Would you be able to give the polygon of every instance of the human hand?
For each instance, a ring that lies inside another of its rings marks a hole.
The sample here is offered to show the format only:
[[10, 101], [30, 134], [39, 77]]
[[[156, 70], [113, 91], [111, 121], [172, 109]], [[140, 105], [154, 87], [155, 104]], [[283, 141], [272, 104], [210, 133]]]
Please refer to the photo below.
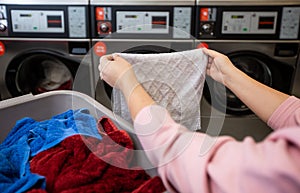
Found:
[[131, 64], [117, 54], [112, 54], [114, 55], [110, 55], [102, 56], [100, 59], [100, 63], [98, 67], [100, 74], [101, 79], [102, 79], [111, 86], [122, 90], [123, 91], [133, 89], [132, 87], [136, 86], [138, 83], [134, 72]]
[[226, 80], [233, 72], [234, 74], [233, 70], [237, 68], [235, 67], [227, 56], [216, 51], [205, 48], [203, 48], [203, 52], [207, 55], [208, 55], [208, 63], [206, 72], [207, 74], [208, 75], [216, 81], [217, 81], [226, 85]]

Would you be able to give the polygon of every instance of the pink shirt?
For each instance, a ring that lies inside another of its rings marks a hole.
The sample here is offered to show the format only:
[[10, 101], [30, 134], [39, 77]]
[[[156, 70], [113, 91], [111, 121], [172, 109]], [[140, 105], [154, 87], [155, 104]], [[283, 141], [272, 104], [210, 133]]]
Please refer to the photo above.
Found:
[[251, 137], [247, 137], [241, 142], [227, 136], [217, 137], [210, 137], [202, 133], [192, 132], [180, 125], [174, 122], [164, 108], [155, 105], [144, 108], [137, 116], [134, 123], [135, 129], [145, 151], [152, 164], [158, 167], [158, 171], [168, 191], [188, 193], [194, 192], [199, 193], [215, 192], [230, 193], [258, 193], [262, 192], [271, 193], [300, 193], [300, 100], [294, 97], [289, 97], [272, 115], [268, 121], [268, 125], [275, 130], [263, 141], [257, 144]]

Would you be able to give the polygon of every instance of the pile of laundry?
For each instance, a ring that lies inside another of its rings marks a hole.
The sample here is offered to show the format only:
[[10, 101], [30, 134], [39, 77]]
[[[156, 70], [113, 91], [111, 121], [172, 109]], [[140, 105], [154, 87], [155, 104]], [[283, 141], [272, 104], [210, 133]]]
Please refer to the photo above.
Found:
[[158, 176], [154, 177], [149, 176], [140, 166], [132, 166], [134, 144], [127, 132], [123, 130], [119, 130], [109, 118], [103, 117], [97, 121], [94, 117], [90, 115], [88, 109], [79, 109], [77, 110], [70, 110], [44, 121], [37, 121], [31, 118], [26, 118], [20, 119], [0, 146], [0, 190], [5, 193], [26, 192], [33, 193], [62, 192], [66, 193], [77, 192], [132, 192], [136, 193], [143, 192], [164, 192], [165, 190], [161, 180]]

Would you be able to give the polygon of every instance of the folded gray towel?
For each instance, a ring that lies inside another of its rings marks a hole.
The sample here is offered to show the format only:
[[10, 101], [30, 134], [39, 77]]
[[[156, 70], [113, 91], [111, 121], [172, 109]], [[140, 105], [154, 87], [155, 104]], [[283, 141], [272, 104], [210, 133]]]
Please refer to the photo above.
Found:
[[[200, 111], [200, 102], [205, 80], [206, 68], [208, 60], [207, 56], [202, 51], [202, 49], [197, 49], [186, 51], [169, 53], [151, 54], [137, 54], [117, 53], [122, 57], [132, 64], [138, 80], [157, 103], [167, 109], [174, 120], [192, 130], [197, 130], [201, 128]], [[120, 90], [114, 88], [112, 97], [113, 101], [113, 112], [126, 120], [132, 123], [126, 101]]]

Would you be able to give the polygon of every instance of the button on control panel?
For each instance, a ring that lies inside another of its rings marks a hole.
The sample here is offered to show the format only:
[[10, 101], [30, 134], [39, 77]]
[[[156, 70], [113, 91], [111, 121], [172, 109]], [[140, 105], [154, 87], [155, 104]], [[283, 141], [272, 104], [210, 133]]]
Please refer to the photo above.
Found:
[[6, 36], [8, 35], [7, 24], [7, 19], [6, 6], [4, 6], [0, 5], [0, 36]]
[[283, 10], [282, 15], [282, 19], [280, 31], [280, 39], [297, 39], [299, 35], [300, 9], [300, 7], [284, 7]]

